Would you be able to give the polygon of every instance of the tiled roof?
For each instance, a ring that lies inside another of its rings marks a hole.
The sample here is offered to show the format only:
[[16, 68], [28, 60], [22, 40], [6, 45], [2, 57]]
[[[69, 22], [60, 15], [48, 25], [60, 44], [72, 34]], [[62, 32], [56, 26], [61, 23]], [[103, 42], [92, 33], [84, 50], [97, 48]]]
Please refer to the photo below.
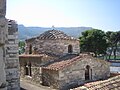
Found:
[[45, 32], [38, 37], [40, 39], [76, 39], [74, 38], [70, 36], [69, 36], [63, 32], [58, 30], [49, 30]]
[[53, 63], [45, 67], [42, 68], [52, 70], [58, 70], [63, 69], [63, 68], [68, 66], [80, 60], [82, 60], [83, 57], [88, 56], [90, 55], [84, 54], [82, 55], [80, 55], [75, 57], [71, 59], [60, 61]]
[[46, 31], [38, 36], [36, 37], [30, 38], [25, 40], [29, 42], [30, 41], [35, 41], [33, 40], [38, 41], [39, 39], [42, 40], [40, 39], [45, 40], [56, 40], [60, 39], [65, 40], [80, 40], [73, 37], [69, 36], [63, 32], [58, 30], [49, 30], [47, 31]]
[[[106, 80], [93, 82], [85, 84], [84, 86], [73, 89], [73, 90], [120, 90], [120, 75], [113, 77]], [[86, 88], [87, 89], [85, 89], [85, 88]]]
[[23, 58], [27, 57], [25, 58], [32, 57], [42, 57], [43, 55], [42, 54], [40, 55], [28, 54], [29, 55], [25, 54], [22, 54], [24, 55], [19, 55], [19, 57], [25, 57]]
[[[40, 39], [74, 39], [76, 38], [74, 38], [70, 36], [69, 36], [63, 32], [58, 30], [49, 30], [41, 34], [39, 34], [41, 35], [36, 38]], [[77, 40], [78, 39], [76, 39], [76, 40]]]

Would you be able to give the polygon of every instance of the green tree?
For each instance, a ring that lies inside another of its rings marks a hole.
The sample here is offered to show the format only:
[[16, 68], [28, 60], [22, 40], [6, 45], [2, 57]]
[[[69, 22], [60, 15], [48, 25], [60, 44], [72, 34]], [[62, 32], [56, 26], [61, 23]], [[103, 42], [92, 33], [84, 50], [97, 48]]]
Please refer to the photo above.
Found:
[[91, 29], [93, 30], [88, 30], [84, 32], [82, 32], [82, 36], [80, 38], [79, 37], [80, 41], [81, 52], [92, 52], [96, 55], [95, 56], [102, 54], [105, 54], [107, 49], [108, 45], [106, 41], [106, 37], [105, 39], [106, 36], [104, 31], [96, 29]]
[[25, 52], [25, 42], [23, 41], [19, 41], [19, 54], [21, 54]]
[[115, 32], [110, 31], [106, 32], [106, 38], [109, 45], [109, 60], [113, 51], [114, 57], [115, 60], [116, 58], [116, 54], [118, 47], [120, 43], [120, 31], [116, 32]]

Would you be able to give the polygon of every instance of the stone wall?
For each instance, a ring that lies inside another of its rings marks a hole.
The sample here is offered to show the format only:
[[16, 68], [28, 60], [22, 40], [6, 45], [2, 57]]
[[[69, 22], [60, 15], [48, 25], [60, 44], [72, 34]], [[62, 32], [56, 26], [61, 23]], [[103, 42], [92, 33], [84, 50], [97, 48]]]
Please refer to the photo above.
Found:
[[6, 84], [6, 79], [5, 68], [4, 70], [5, 66], [3, 58], [3, 47], [0, 46], [0, 90], [5, 90]]
[[33, 53], [36, 49], [36, 52], [41, 53], [46, 53], [56, 55], [64, 55], [68, 53], [68, 46], [71, 45], [72, 45], [72, 50], [73, 52], [71, 53], [75, 53], [73, 54], [78, 53], [80, 52], [79, 41], [77, 40], [38, 40], [40, 41], [36, 41], [26, 42], [27, 46], [26, 50], [26, 54], [29, 54], [29, 48], [31, 44], [32, 46]]
[[0, 0], [0, 17], [5, 17], [6, 13], [6, 0]]
[[6, 76], [6, 80], [8, 84], [7, 89], [9, 90], [13, 89], [11, 90], [18, 90], [20, 89], [20, 85], [19, 70], [19, 65], [18, 50], [18, 30], [16, 22], [13, 20], [8, 20], [8, 34], [7, 36], [8, 40], [6, 42], [4, 47], [5, 51], [5, 66]]
[[[64, 89], [62, 90], [66, 89], [65, 90], [69, 88], [72, 88], [85, 83], [87, 81], [92, 81], [104, 79], [109, 77], [110, 73], [110, 69], [109, 68], [110, 64], [107, 62], [103, 60], [100, 60], [91, 56], [87, 56], [83, 57], [83, 58], [79, 60], [75, 59], [78, 60], [72, 64], [70, 64], [70, 65], [66, 67], [62, 66], [60, 67], [65, 67], [59, 70], [54, 70], [47, 68], [49, 69], [43, 68], [42, 67], [42, 71], [43, 75], [48, 75], [44, 78], [43, 76], [43, 80], [45, 84], [48, 83], [47, 85], [52, 87], [55, 88]], [[86, 79], [85, 73], [87, 65], [88, 67], [89, 65], [89, 79]], [[55, 78], [53, 77], [54, 73], [51, 72], [55, 71], [59, 73], [57, 78]], [[56, 82], [56, 84], [52, 83], [55, 82]]]
[[6, 84], [7, 86], [6, 80], [5, 65], [4, 56], [5, 58], [4, 47], [7, 37], [6, 38], [7, 31], [7, 21], [5, 17], [6, 11], [6, 0], [0, 0], [0, 90], [6, 90]]
[[60, 83], [59, 81], [60, 88], [61, 86], [65, 88], [67, 88], [65, 87], [69, 88], [77, 86], [84, 83], [86, 81], [85, 78], [85, 70], [87, 65], [91, 66], [90, 67], [90, 81], [92, 81], [108, 78], [110, 75], [110, 68], [109, 70], [110, 65], [109, 63], [103, 60], [100, 60], [95, 58], [87, 57], [88, 58], [84, 58], [78, 62], [77, 62], [72, 65], [68, 67], [63, 69], [64, 70], [59, 71], [59, 77]]
[[0, 90], [19, 90], [20, 88], [19, 72], [19, 68], [18, 51], [18, 30], [16, 22], [12, 20], [8, 20], [5, 18], [6, 12], [6, 0], [0, 0]]
[[[49, 64], [50, 61], [55, 59], [56, 58], [52, 57], [42, 54], [43, 55], [34, 55], [30, 54], [32, 55], [21, 55], [19, 56], [20, 68], [20, 73], [21, 71], [20, 75], [22, 79], [25, 79], [31, 82], [32, 80], [32, 83], [39, 84], [37, 85], [41, 84], [41, 75], [42, 71], [41, 73], [41, 67], [47, 63], [48, 62]], [[26, 67], [28, 67], [30, 65], [28, 72], [30, 71], [30, 73], [28, 74], [26, 74]]]
[[59, 78], [60, 80], [59, 75], [59, 71], [53, 70], [42, 69], [42, 84], [46, 86], [51, 86], [49, 87], [59, 89]]

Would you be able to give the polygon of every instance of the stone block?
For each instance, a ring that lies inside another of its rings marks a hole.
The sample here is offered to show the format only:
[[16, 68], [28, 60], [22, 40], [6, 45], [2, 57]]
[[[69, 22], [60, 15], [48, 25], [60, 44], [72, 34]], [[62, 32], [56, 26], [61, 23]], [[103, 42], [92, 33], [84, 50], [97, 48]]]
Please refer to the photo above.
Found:
[[7, 81], [9, 81], [13, 79], [18, 79], [19, 77], [19, 69], [15, 68], [11, 68], [13, 69], [6, 69], [6, 77]]

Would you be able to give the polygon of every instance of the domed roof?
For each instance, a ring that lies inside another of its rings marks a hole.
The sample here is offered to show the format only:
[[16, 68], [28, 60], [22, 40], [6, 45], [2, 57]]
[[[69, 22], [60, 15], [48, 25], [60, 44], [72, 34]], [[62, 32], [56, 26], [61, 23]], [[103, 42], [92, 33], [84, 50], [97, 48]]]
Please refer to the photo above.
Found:
[[42, 34], [39, 34], [41, 35], [37, 38], [40, 39], [76, 39], [74, 38], [70, 36], [69, 36], [63, 32], [58, 30], [49, 30], [47, 31]]

